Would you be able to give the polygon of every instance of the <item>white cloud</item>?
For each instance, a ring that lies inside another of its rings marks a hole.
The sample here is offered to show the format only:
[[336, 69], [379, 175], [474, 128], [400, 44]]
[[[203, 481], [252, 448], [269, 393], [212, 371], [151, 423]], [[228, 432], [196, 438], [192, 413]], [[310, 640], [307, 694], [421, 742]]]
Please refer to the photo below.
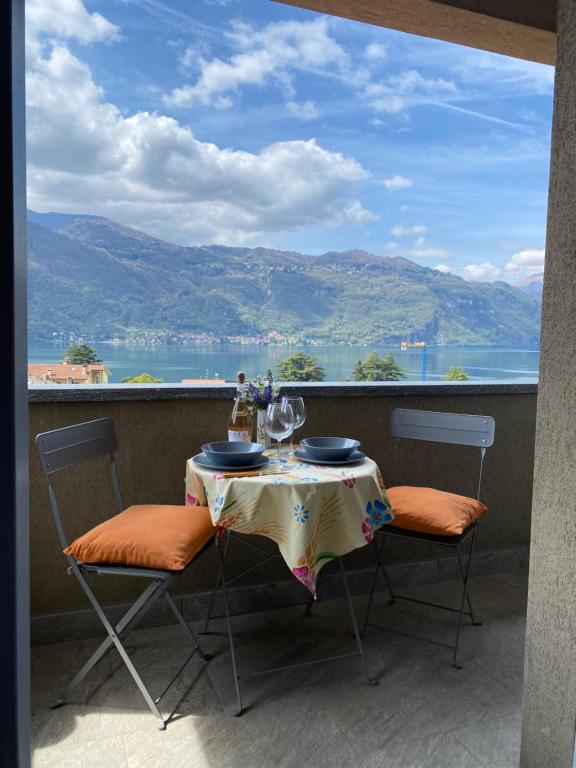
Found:
[[26, 29], [29, 40], [34, 40], [40, 32], [58, 37], [73, 38], [82, 43], [89, 43], [115, 40], [119, 38], [119, 28], [110, 22], [97, 12], [89, 13], [81, 0], [26, 0]]
[[454, 82], [439, 78], [425, 78], [416, 70], [409, 70], [390, 76], [382, 81], [368, 83], [362, 91], [369, 107], [375, 112], [398, 113], [403, 111], [411, 106], [441, 101], [447, 97], [457, 96], [458, 91]]
[[353, 195], [354, 185], [370, 176], [356, 160], [324, 149], [314, 140], [274, 142], [257, 153], [224, 148], [196, 139], [191, 130], [170, 117], [141, 111], [126, 117], [115, 105], [106, 101], [102, 89], [94, 82], [89, 67], [70, 52], [63, 41], [41, 42], [29, 51], [27, 85], [29, 205], [35, 209], [100, 214], [173, 241], [184, 243], [212, 242], [231, 243], [248, 242], [269, 233], [292, 230], [308, 226], [334, 226], [345, 223], [359, 224], [376, 218]]
[[363, 208], [362, 204], [357, 200], [351, 200], [345, 207], [343, 211], [344, 218], [348, 223], [359, 224], [378, 220], [380, 217], [376, 214]]
[[486, 262], [479, 264], [470, 264], [463, 267], [458, 270], [459, 274], [466, 279], [472, 281], [488, 281], [498, 279], [501, 275], [501, 269], [490, 262]]
[[403, 237], [420, 235], [425, 234], [428, 230], [427, 226], [422, 225], [406, 226], [400, 225], [396, 225], [390, 229], [390, 234], [396, 237]]
[[554, 67], [516, 58], [510, 57], [470, 49], [465, 52], [462, 62], [456, 69], [463, 82], [474, 84], [489, 82], [495, 87], [500, 89], [504, 88], [512, 92], [537, 95], [552, 93], [554, 82]]
[[450, 252], [445, 249], [437, 247], [428, 246], [424, 238], [419, 238], [416, 242], [414, 246], [409, 252], [410, 257], [418, 259], [445, 259], [450, 258]]
[[309, 120], [317, 118], [319, 114], [318, 110], [315, 104], [312, 100], [307, 100], [303, 102], [291, 101], [286, 102], [286, 111], [292, 116], [304, 120]]
[[261, 86], [276, 78], [293, 97], [290, 75], [291, 70], [313, 70], [324, 67], [330, 67], [335, 71], [345, 71], [349, 66], [349, 57], [342, 47], [329, 35], [327, 19], [321, 18], [306, 22], [285, 21], [272, 23], [258, 30], [245, 24], [237, 23], [228, 35], [229, 40], [240, 50], [226, 61], [218, 58], [200, 60], [201, 73], [194, 84], [186, 84], [165, 95], [164, 101], [168, 106], [180, 108], [195, 104], [212, 105], [217, 107], [230, 106], [233, 100], [243, 86]]
[[385, 59], [387, 55], [387, 51], [386, 46], [380, 43], [371, 43], [365, 48], [364, 52], [364, 56], [367, 60], [372, 61], [379, 61]]
[[[443, 104], [461, 96], [453, 80], [425, 77], [416, 69], [409, 69], [375, 80], [375, 64], [386, 57], [386, 47], [380, 43], [370, 43], [357, 60], [365, 59], [365, 66], [358, 65], [330, 33], [331, 23], [325, 16], [308, 21], [290, 21], [274, 22], [259, 28], [242, 22], [233, 22], [230, 30], [223, 32], [234, 51], [227, 59], [201, 57], [196, 62], [201, 72], [194, 81], [185, 83], [164, 95], [163, 100], [168, 107], [181, 109], [199, 104], [220, 109], [231, 107], [245, 88], [261, 88], [273, 82], [279, 84], [288, 101], [296, 101], [294, 73], [301, 72], [336, 80], [343, 86], [352, 90], [362, 103], [375, 113], [403, 113], [411, 107], [423, 104]], [[382, 125], [379, 121], [373, 120], [372, 125]]]
[[413, 186], [413, 181], [405, 177], [399, 175], [395, 175], [395, 176], [385, 179], [381, 182], [384, 187], [389, 190], [396, 190], [408, 188]]
[[196, 85], [186, 85], [175, 89], [162, 100], [169, 106], [179, 108], [197, 103], [216, 106], [218, 108], [230, 108], [233, 104], [232, 98], [222, 95], [229, 92], [235, 92], [243, 85], [262, 85], [273, 70], [271, 58], [266, 51], [262, 50], [253, 53], [237, 54], [229, 63], [215, 58], [209, 62], [203, 59], [199, 60], [202, 72]]
[[434, 269], [442, 273], [447, 274], [452, 272], [454, 270], [448, 265], [440, 263], [435, 266]]
[[542, 272], [544, 268], [545, 253], [544, 249], [528, 249], [516, 253], [512, 256], [509, 262], [505, 265], [505, 269], [510, 277], [519, 277], [528, 276], [533, 274]]
[[180, 71], [188, 73], [199, 68], [200, 67], [200, 63], [207, 54], [209, 50], [209, 46], [206, 41], [199, 40], [196, 44], [187, 46], [183, 52], [179, 55], [178, 60]]

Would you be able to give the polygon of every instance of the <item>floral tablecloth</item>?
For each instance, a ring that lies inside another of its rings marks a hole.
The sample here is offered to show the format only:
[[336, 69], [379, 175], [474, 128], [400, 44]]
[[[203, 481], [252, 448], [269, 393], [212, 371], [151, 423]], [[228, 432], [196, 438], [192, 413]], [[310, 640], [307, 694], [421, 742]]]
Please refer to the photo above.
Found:
[[247, 534], [263, 535], [274, 540], [293, 575], [315, 595], [318, 574], [323, 565], [331, 559], [364, 546], [372, 540], [374, 530], [391, 521], [393, 517], [380, 472], [375, 462], [367, 457], [362, 463], [345, 468], [305, 464], [294, 457], [283, 457], [280, 466], [285, 472], [277, 474], [278, 463], [271, 452], [266, 452], [270, 458], [270, 467], [260, 476], [230, 477], [221, 472], [201, 469], [191, 459], [187, 462], [186, 485], [186, 503], [190, 505], [208, 505], [214, 525]]

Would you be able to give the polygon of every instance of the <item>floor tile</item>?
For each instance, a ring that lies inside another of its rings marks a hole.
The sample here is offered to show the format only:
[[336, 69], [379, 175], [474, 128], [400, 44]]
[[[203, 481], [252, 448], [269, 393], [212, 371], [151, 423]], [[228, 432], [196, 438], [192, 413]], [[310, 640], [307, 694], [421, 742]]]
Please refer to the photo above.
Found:
[[[31, 662], [33, 711], [47, 707], [54, 702], [57, 697], [101, 643], [101, 639], [70, 642], [31, 648]], [[89, 673], [85, 679], [71, 695], [70, 700], [75, 703], [85, 703], [111, 675], [111, 656], [107, 653]]]
[[359, 764], [359, 768], [483, 768], [482, 764], [451, 734], [441, 734], [422, 738], [416, 738], [406, 742], [391, 745], [374, 754], [367, 757]]
[[515, 652], [482, 656], [475, 660], [475, 664], [481, 668], [505, 687], [512, 693], [516, 695], [521, 706], [522, 701], [524, 668], [524, 658], [522, 653]]
[[[370, 627], [364, 646], [369, 674], [380, 682], [369, 686], [358, 656], [242, 680], [243, 714], [237, 719], [222, 711], [233, 709], [235, 695], [225, 621], [217, 619], [200, 639], [204, 650], [214, 656], [206, 667], [195, 655], [161, 702], [161, 712], [171, 718], [165, 731], [159, 729], [117, 652], [113, 650], [87, 679], [68, 705], [52, 711], [48, 707], [58, 689], [98, 645], [98, 641], [83, 641], [33, 649], [33, 711], [34, 767], [195, 768], [300, 768], [309, 765], [324, 768], [513, 768], [517, 756], [522, 688], [525, 577], [474, 577], [471, 587], [484, 626], [463, 625], [461, 650], [464, 670], [452, 669], [450, 650]], [[356, 650], [348, 604], [342, 600], [315, 602], [311, 617], [305, 618], [301, 606], [233, 617], [239, 667], [243, 673]], [[128, 651], [153, 696], [158, 694], [190, 654], [191, 642], [177, 625], [136, 630], [125, 643]], [[375, 616], [387, 628], [421, 634], [445, 643], [451, 640], [455, 629], [454, 616], [405, 603], [389, 606], [383, 596], [377, 596]], [[413, 595], [452, 600], [457, 599], [458, 584], [451, 582], [414, 588]], [[361, 625], [366, 597], [353, 600], [357, 618]]]
[[472, 664], [462, 670], [441, 666], [431, 671], [427, 678], [402, 698], [400, 705], [407, 719], [397, 730], [396, 735], [397, 740], [410, 740], [415, 732], [422, 736], [451, 731], [477, 723], [488, 718], [495, 718], [518, 710], [518, 703], [516, 697], [482, 670]]
[[88, 741], [72, 744], [65, 742], [55, 746], [45, 747], [34, 751], [32, 763], [32, 768], [90, 768], [128, 768], [125, 745], [122, 735], [93, 741]]
[[522, 720], [521, 711], [514, 714], [492, 721], [469, 727], [455, 732], [455, 736], [471, 753], [477, 757], [486, 768], [518, 768], [520, 756], [520, 745]]

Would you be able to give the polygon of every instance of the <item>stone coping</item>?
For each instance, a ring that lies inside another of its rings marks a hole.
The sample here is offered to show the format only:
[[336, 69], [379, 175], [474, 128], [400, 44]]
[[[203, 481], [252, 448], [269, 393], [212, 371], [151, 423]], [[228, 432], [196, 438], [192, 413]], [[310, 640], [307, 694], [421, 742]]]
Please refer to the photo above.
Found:
[[[282, 391], [307, 397], [380, 397], [425, 396], [498, 395], [537, 394], [537, 380], [527, 380], [499, 381], [493, 380], [450, 383], [442, 381], [432, 382], [357, 382], [288, 383], [282, 385]], [[157, 400], [218, 399], [231, 399], [235, 393], [235, 385], [227, 383], [221, 384], [187, 384], [73, 385], [38, 385], [29, 387], [29, 403], [68, 402], [103, 402]]]

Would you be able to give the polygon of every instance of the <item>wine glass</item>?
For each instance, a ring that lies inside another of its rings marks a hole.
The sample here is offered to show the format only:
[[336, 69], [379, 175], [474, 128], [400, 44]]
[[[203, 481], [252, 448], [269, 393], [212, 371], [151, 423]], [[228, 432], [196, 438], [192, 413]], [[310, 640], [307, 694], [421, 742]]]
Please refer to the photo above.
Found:
[[277, 440], [278, 462], [281, 461], [280, 449], [282, 440], [292, 434], [295, 421], [292, 409], [288, 404], [284, 409], [282, 403], [272, 403], [267, 406], [265, 424], [266, 432], [272, 438]]
[[306, 416], [306, 411], [303, 398], [298, 396], [288, 396], [284, 395], [282, 399], [282, 408], [290, 407], [294, 417], [294, 428], [292, 433], [290, 436], [290, 449], [289, 454], [294, 455], [293, 435], [294, 431], [299, 428], [302, 427], [305, 422]]

